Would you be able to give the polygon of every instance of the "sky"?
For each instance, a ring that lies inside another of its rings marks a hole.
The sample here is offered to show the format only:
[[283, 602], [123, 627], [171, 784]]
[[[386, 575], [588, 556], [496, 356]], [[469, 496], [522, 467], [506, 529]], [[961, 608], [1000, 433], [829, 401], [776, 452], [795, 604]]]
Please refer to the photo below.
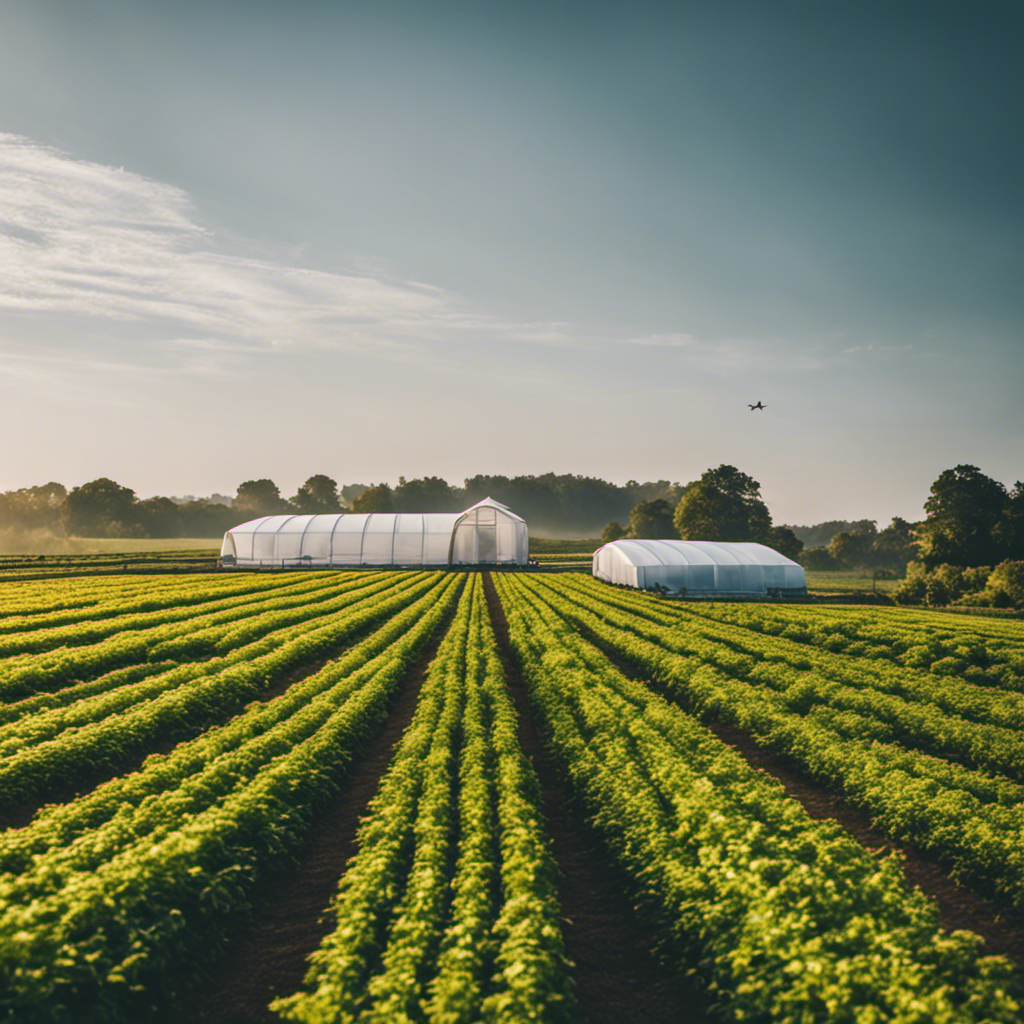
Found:
[[3, 0], [0, 12], [0, 390], [0, 491], [57, 480], [70, 487], [106, 475], [142, 495], [233, 493], [242, 480], [270, 476], [287, 496], [315, 472], [349, 484], [439, 474], [455, 484], [475, 473], [578, 473], [613, 480], [691, 480], [724, 461], [757, 478], [776, 522], [920, 516], [930, 484], [944, 468], [967, 462], [1009, 485], [1024, 477], [1024, 361], [1022, 257], [1024, 190], [1024, 7], [1017, 3], [882, 2], [460, 3], [89, 0]]

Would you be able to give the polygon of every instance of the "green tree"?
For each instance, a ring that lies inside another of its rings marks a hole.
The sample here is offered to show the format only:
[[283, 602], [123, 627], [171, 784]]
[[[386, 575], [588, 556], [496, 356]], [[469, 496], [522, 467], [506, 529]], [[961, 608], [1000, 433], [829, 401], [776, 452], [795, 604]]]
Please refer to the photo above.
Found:
[[278, 487], [271, 479], [262, 479], [246, 481], [240, 484], [232, 506], [239, 517], [248, 517], [252, 519], [270, 515], [280, 514], [288, 511], [288, 504], [281, 496]]
[[1003, 548], [995, 534], [1008, 501], [1006, 489], [1001, 483], [985, 475], [975, 466], [959, 465], [941, 473], [931, 487], [930, 496], [924, 506], [928, 517], [918, 530], [920, 557], [928, 568], [944, 563], [964, 566], [991, 565], [998, 561]]
[[679, 536], [683, 539], [717, 541], [753, 541], [770, 544], [771, 516], [761, 496], [759, 483], [748, 475], [729, 465], [721, 465], [702, 474], [701, 478], [686, 491], [675, 510], [674, 523]]
[[153, 497], [137, 503], [136, 516], [147, 537], [171, 537], [180, 536], [181, 514], [179, 506], [168, 497]]
[[391, 488], [387, 483], [371, 486], [353, 501], [353, 511], [359, 513], [389, 513], [394, 512], [394, 506]]
[[70, 536], [97, 537], [121, 537], [142, 535], [143, 531], [137, 519], [135, 492], [107, 478], [100, 478], [75, 488], [68, 494], [61, 506], [61, 517], [65, 531]]
[[322, 473], [309, 477], [289, 503], [301, 514], [327, 514], [341, 512], [341, 505], [336, 481]]
[[914, 525], [899, 517], [894, 517], [890, 525], [878, 533], [872, 545], [872, 567], [889, 569], [901, 574], [905, 573], [907, 565], [914, 557], [916, 552], [914, 532]]
[[392, 499], [395, 511], [399, 512], [422, 513], [461, 511], [463, 506], [459, 492], [451, 487], [442, 477], [427, 477], [407, 481], [404, 477], [399, 477], [398, 485], [392, 490]]
[[785, 526], [775, 526], [770, 529], [767, 541], [768, 546], [791, 560], [797, 560], [801, 554], [804, 546], [791, 529]]
[[987, 593], [991, 595], [992, 603], [997, 606], [1024, 608], [1024, 561], [1016, 560], [1006, 560], [995, 567], [989, 577], [987, 583]]
[[629, 531], [622, 524], [613, 521], [606, 525], [603, 530], [600, 537], [602, 544], [610, 543], [627, 536]]
[[672, 505], [666, 499], [656, 499], [651, 501], [640, 502], [631, 511], [629, 517], [629, 537], [641, 539], [675, 539]]
[[1007, 497], [1000, 520], [994, 530], [994, 537], [1009, 560], [1024, 560], [1024, 482], [1017, 481]]
[[44, 485], [25, 488], [0, 494], [0, 527], [14, 527], [23, 529], [52, 528], [61, 526], [60, 509], [67, 496], [67, 488], [56, 482], [50, 482]]
[[850, 569], [870, 566], [872, 561], [872, 549], [877, 534], [873, 521], [870, 529], [853, 533], [844, 531], [839, 533], [834, 536], [828, 546], [829, 552], [838, 568]]

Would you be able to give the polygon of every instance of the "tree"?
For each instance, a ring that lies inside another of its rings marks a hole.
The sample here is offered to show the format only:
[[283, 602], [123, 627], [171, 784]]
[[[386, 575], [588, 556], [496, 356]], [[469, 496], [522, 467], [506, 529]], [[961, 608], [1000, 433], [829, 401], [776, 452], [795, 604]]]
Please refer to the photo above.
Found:
[[358, 513], [389, 513], [394, 512], [394, 506], [391, 489], [387, 483], [371, 486], [353, 501], [353, 510]]
[[760, 485], [756, 480], [732, 466], [722, 465], [715, 469], [706, 471], [697, 482], [686, 491], [675, 510], [674, 523], [680, 537], [693, 540], [770, 542], [771, 516], [760, 494]]
[[99, 537], [119, 537], [139, 535], [142, 531], [137, 521], [135, 492], [107, 478], [100, 478], [75, 488], [69, 493], [61, 506], [61, 517], [66, 533], [70, 536]]
[[977, 467], [964, 464], [943, 472], [932, 485], [930, 495], [924, 506], [928, 517], [919, 529], [920, 555], [927, 568], [944, 563], [966, 566], [990, 565], [1000, 560], [1001, 546], [995, 532], [1008, 501], [1006, 489], [1001, 483], [983, 474]]
[[872, 567], [889, 569], [901, 574], [905, 573], [908, 563], [914, 558], [916, 551], [913, 525], [900, 517], [894, 517], [890, 525], [878, 533], [872, 546]]
[[399, 477], [398, 485], [392, 490], [392, 499], [395, 510], [399, 512], [422, 513], [461, 511], [462, 504], [459, 494], [441, 477], [427, 477], [407, 481], [404, 477]]
[[167, 497], [153, 497], [138, 503], [135, 511], [139, 523], [148, 537], [171, 537], [180, 536], [181, 516], [179, 505]]
[[994, 535], [995, 539], [1009, 560], [1024, 560], [1024, 482], [1017, 481], [1007, 497], [999, 523], [995, 526]]
[[629, 517], [629, 537], [641, 539], [671, 539], [675, 537], [673, 522], [673, 508], [666, 499], [656, 499], [651, 501], [640, 502], [631, 511]]
[[324, 514], [341, 512], [341, 505], [336, 481], [325, 475], [317, 474], [307, 479], [289, 503], [301, 514]]
[[628, 531], [622, 524], [613, 521], [606, 525], [600, 536], [602, 544], [610, 543], [628, 535]]
[[1000, 606], [1024, 608], [1024, 561], [1014, 560], [1006, 560], [995, 567], [988, 579], [987, 588], [993, 598], [993, 604]]
[[60, 526], [60, 509], [67, 496], [67, 488], [56, 482], [50, 482], [44, 485], [25, 488], [0, 494], [0, 526], [14, 527], [23, 529], [52, 528]]
[[800, 556], [804, 546], [803, 542], [799, 540], [791, 529], [785, 526], [777, 526], [770, 529], [768, 537], [767, 544], [785, 557], [795, 561]]
[[271, 479], [262, 479], [246, 481], [239, 485], [236, 497], [232, 506], [236, 514], [253, 518], [283, 513], [288, 510], [288, 504], [281, 496], [277, 486]]
[[828, 546], [828, 550], [838, 568], [852, 569], [869, 566], [871, 562], [872, 550], [876, 535], [874, 523], [872, 521], [870, 531], [867, 530], [853, 533], [847, 532], [841, 532], [835, 535]]

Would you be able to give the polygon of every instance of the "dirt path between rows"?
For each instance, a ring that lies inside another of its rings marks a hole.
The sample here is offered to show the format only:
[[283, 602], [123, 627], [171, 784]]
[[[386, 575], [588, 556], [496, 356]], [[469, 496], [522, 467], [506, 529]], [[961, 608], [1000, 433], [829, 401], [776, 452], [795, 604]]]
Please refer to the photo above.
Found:
[[626, 895], [624, 880], [614, 872], [606, 855], [588, 829], [553, 761], [541, 742], [530, 709], [525, 686], [509, 640], [508, 625], [489, 572], [484, 574], [485, 592], [504, 670], [519, 717], [519, 741], [540, 780], [543, 813], [553, 855], [559, 871], [558, 895], [564, 919], [563, 930], [567, 955], [575, 965], [573, 972], [578, 1003], [578, 1019], [589, 1024], [669, 1024], [703, 1024], [707, 1020], [703, 1000], [671, 968], [659, 962], [652, 950], [650, 926], [635, 913]]
[[[806, 775], [790, 762], [759, 744], [753, 736], [727, 721], [701, 719], [702, 723], [752, 765], [764, 771], [780, 783], [788, 796], [799, 801], [811, 817], [819, 820], [834, 819], [855, 839], [868, 849], [876, 851], [897, 851], [901, 857], [905, 876], [938, 904], [940, 925], [947, 930], [968, 929], [984, 939], [984, 953], [1007, 955], [1024, 969], [1024, 927], [1018, 914], [1008, 909], [1001, 909], [950, 879], [948, 872], [912, 845], [896, 841], [874, 827], [868, 814], [847, 802], [843, 797]], [[689, 710], [663, 688], [641, 673], [622, 651], [611, 649], [581, 624], [578, 629], [627, 677], [645, 683], [690, 715]]]
[[[190, 1024], [280, 1024], [280, 1018], [267, 1008], [272, 999], [296, 992], [301, 986], [309, 957], [332, 926], [321, 918], [355, 849], [357, 830], [391, 760], [393, 748], [410, 723], [427, 670], [454, 616], [457, 601], [438, 627], [426, 649], [412, 665], [382, 728], [355, 760], [347, 777], [331, 802], [318, 813], [295, 867], [285, 875], [268, 881], [261, 904], [227, 952], [214, 966], [212, 975], [187, 1001]], [[182, 1020], [180, 1014], [168, 1014], [166, 1024]]]

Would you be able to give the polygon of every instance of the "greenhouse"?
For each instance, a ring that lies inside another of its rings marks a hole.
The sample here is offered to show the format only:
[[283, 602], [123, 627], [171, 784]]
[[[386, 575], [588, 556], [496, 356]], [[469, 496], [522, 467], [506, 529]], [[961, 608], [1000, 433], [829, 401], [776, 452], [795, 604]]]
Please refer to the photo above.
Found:
[[529, 545], [526, 521], [490, 497], [461, 513], [279, 515], [263, 517], [233, 527], [224, 536], [221, 552], [222, 565], [246, 568], [273, 567], [410, 566], [414, 567], [491, 564], [527, 564]]
[[593, 576], [606, 582], [643, 589], [665, 588], [669, 590], [698, 596], [729, 595], [806, 594], [806, 580], [803, 568], [771, 548], [758, 543], [746, 542], [739, 543], [673, 540], [632, 540], [613, 541], [597, 550], [593, 558]]

